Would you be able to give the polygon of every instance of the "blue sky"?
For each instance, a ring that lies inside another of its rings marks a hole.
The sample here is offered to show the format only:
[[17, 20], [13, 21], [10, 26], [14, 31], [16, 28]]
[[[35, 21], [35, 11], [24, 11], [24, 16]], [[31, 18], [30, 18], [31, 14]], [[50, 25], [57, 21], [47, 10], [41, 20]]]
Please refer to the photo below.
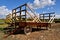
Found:
[[[31, 5], [32, 7], [36, 6], [36, 5], [32, 6], [34, 3], [37, 3], [38, 4], [38, 1], [37, 2], [35, 2], [36, 0], [0, 0], [0, 9], [2, 12], [0, 12], [0, 18], [3, 18], [4, 16], [3, 15], [8, 14], [8, 12], [15, 8], [21, 5], [26, 3], [29, 3], [30, 4], [31, 3], [32, 5]], [[41, 7], [42, 4], [40, 5], [40, 7], [34, 7], [38, 9], [35, 9], [35, 10], [37, 13], [43, 13], [43, 12], [55, 12], [57, 16], [60, 15], [60, 0], [52, 0], [52, 1], [55, 1], [55, 4], [54, 5], [53, 4], [48, 4], [48, 5], [47, 4], [45, 6]], [[3, 9], [2, 11], [1, 9]], [[5, 11], [3, 11], [4, 9]], [[4, 13], [6, 11], [6, 13]], [[40, 1], [40, 0], [39, 0]], [[38, 5], [37, 6], [38, 6]], [[4, 8], [5, 7], [5, 8]], [[6, 10], [5, 9], [6, 9]], [[3, 16], [3, 17], [2, 17]]]
[[23, 4], [30, 2], [32, 2], [32, 0], [0, 0], [0, 6], [7, 6], [8, 9], [12, 10], [12, 9], [17, 7]]

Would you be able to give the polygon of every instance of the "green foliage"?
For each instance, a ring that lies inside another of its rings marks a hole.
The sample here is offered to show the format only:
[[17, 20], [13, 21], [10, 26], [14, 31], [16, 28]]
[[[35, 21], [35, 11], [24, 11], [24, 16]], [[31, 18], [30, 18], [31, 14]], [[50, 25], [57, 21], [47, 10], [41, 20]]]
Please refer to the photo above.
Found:
[[54, 22], [56, 23], [60, 23], [60, 19], [55, 19]]

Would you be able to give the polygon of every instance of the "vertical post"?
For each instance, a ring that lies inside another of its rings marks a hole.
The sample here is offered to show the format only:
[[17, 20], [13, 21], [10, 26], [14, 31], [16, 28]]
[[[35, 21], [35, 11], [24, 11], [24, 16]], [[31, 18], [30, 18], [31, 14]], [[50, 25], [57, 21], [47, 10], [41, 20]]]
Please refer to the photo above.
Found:
[[44, 13], [43, 15], [43, 22], [44, 20]]
[[50, 13], [49, 15], [49, 21], [50, 19]]
[[39, 19], [41, 19], [41, 13], [39, 16]]
[[12, 11], [12, 24], [13, 22], [13, 9]]
[[27, 18], [26, 19], [27, 14], [26, 16], [27, 9], [26, 8], [27, 4], [23, 5], [25, 6], [25, 26], [27, 26], [26, 22]]
[[21, 6], [20, 9], [20, 17], [19, 22], [21, 22]]
[[15, 19], [15, 24], [14, 25], [16, 29], [16, 8], [15, 10], [15, 16], [14, 21]]
[[25, 23], [26, 21], [26, 12], [27, 12], [26, 8], [27, 4], [25, 4]]

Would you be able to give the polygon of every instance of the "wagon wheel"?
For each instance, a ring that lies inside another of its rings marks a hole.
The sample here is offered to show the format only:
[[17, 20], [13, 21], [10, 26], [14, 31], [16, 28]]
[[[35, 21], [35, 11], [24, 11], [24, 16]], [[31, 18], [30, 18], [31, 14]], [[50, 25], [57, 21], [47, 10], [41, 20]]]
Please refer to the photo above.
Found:
[[32, 27], [30, 26], [26, 26], [24, 29], [24, 33], [27, 35], [31, 33], [32, 31]]

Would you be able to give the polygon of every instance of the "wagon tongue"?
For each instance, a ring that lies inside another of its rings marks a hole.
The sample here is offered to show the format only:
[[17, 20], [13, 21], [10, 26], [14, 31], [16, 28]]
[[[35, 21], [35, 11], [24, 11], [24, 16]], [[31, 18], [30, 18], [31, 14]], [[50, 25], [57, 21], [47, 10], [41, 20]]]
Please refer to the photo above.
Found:
[[19, 29], [19, 28], [20, 27], [16, 28], [11, 32], [7, 35], [6, 35], [2, 38], [6, 38], [11, 35]]

